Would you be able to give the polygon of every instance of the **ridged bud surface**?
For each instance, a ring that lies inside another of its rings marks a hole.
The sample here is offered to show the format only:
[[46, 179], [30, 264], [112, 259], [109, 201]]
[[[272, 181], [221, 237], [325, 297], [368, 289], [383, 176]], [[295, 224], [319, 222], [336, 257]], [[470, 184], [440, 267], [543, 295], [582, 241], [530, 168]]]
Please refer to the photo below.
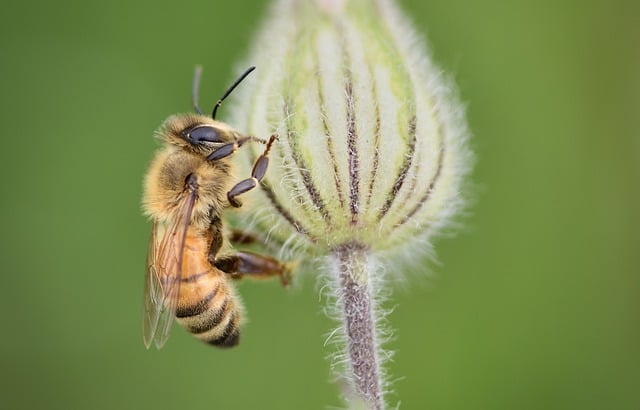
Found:
[[[417, 39], [409, 21], [387, 0], [282, 0], [277, 2], [257, 35], [247, 62], [258, 67], [253, 78], [238, 91], [230, 124], [244, 132], [265, 138], [275, 133], [280, 137], [270, 153], [271, 163], [262, 187], [249, 208], [257, 228], [269, 235], [270, 240], [285, 244], [295, 243], [316, 250], [333, 249], [344, 244], [357, 243], [373, 251], [390, 249], [412, 238], [426, 239], [445, 224], [461, 205], [461, 182], [469, 167], [471, 157], [466, 147], [467, 131], [461, 108], [450, 85], [433, 65], [423, 43]], [[245, 155], [246, 173], [262, 148], [256, 144]]]

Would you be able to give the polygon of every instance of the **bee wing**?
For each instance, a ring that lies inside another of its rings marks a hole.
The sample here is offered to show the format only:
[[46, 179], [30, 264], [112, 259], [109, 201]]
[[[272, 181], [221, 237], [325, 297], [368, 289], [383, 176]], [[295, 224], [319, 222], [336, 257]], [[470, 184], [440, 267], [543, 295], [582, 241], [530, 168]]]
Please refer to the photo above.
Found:
[[148, 349], [154, 340], [158, 350], [168, 339], [177, 306], [180, 287], [182, 268], [182, 259], [186, 236], [197, 194], [195, 190], [189, 192], [181, 201], [176, 208], [173, 220], [168, 228], [154, 220], [148, 253], [144, 292], [144, 303], [143, 336], [145, 345]]
[[156, 250], [157, 246], [156, 242], [158, 235], [158, 223], [154, 220], [152, 228], [147, 257], [147, 268], [145, 277], [144, 292], [143, 334], [144, 343], [146, 348], [149, 348], [156, 332], [161, 310], [160, 307], [162, 303], [163, 293], [160, 281], [159, 274], [156, 269]]

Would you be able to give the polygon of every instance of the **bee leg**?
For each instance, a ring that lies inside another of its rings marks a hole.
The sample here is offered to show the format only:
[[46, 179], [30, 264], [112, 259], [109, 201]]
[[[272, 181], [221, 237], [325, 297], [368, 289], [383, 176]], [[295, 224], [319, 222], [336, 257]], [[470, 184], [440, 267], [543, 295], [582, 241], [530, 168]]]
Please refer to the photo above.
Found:
[[216, 259], [213, 263], [217, 268], [228, 274], [235, 279], [239, 279], [246, 275], [259, 279], [264, 279], [276, 276], [280, 276], [281, 283], [287, 288], [293, 275], [293, 265], [280, 262], [277, 259], [251, 252], [241, 251], [234, 254], [226, 255]]
[[[241, 181], [234, 186], [227, 194], [228, 199], [230, 204], [235, 207], [239, 207], [243, 204], [235, 197], [247, 192], [257, 187], [259, 182], [263, 179], [269, 164], [269, 159], [268, 154], [272, 145], [277, 139], [277, 135], [272, 135], [267, 143], [264, 153], [258, 157], [253, 166], [251, 174], [251, 177]], [[220, 148], [221, 150], [224, 146]]]
[[248, 245], [253, 244], [260, 241], [257, 237], [253, 234], [249, 232], [236, 229], [232, 229], [228, 236], [228, 240], [233, 243], [236, 244]]
[[244, 137], [240, 139], [223, 145], [215, 150], [207, 156], [207, 161], [216, 161], [231, 155], [235, 153], [238, 149], [241, 146], [248, 142], [257, 142], [268, 145], [263, 156], [266, 156], [271, 147], [272, 143], [278, 138], [273, 134], [268, 142], [261, 139], [251, 136]]
[[236, 141], [223, 145], [212, 152], [207, 158], [208, 161], [216, 161], [231, 155], [237, 151], [238, 147], [238, 143]]
[[218, 215], [212, 215], [208, 234], [211, 241], [209, 248], [209, 257], [210, 261], [213, 261], [223, 245], [222, 222]]

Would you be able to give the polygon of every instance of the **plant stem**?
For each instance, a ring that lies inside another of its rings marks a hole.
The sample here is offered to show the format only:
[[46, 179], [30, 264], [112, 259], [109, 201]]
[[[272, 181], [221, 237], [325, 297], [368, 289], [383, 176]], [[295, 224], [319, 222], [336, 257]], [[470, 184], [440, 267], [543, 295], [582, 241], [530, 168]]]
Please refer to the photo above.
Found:
[[346, 343], [346, 378], [350, 383], [350, 389], [353, 393], [348, 397], [353, 405], [364, 405], [369, 409], [382, 410], [384, 407], [378, 338], [376, 325], [377, 319], [376, 314], [377, 310], [374, 286], [376, 282], [374, 277], [376, 266], [368, 248], [358, 243], [350, 243], [333, 249], [333, 255], [336, 262], [334, 276], [340, 296], [338, 302], [340, 304], [342, 324]]

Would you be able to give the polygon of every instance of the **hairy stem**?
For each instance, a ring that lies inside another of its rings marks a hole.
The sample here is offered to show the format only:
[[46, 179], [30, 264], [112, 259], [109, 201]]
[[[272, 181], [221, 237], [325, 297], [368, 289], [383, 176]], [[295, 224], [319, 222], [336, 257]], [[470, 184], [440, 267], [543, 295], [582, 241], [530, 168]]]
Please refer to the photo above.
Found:
[[374, 276], [376, 267], [367, 247], [357, 243], [351, 243], [337, 247], [332, 251], [335, 259], [333, 275], [338, 289], [342, 323], [346, 346], [346, 379], [349, 384], [348, 398], [351, 403], [352, 407], [365, 405], [367, 409], [383, 410], [384, 402], [382, 388], [383, 384], [380, 364], [379, 345], [376, 325], [377, 317], [375, 285], [376, 281]]

